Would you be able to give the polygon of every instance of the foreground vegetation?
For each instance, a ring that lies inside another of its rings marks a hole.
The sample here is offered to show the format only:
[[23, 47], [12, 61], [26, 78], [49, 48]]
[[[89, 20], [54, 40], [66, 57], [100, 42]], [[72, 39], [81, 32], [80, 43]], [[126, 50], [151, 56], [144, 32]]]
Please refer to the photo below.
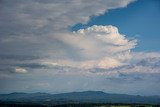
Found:
[[71, 104], [57, 105], [38, 105], [24, 104], [0, 104], [0, 107], [160, 107], [160, 105], [155, 105], [141, 104]]

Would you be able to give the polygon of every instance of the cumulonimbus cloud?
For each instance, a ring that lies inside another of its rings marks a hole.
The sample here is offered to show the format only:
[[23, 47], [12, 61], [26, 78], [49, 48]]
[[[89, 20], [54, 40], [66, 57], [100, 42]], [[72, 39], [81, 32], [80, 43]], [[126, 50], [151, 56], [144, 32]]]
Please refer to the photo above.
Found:
[[[3, 66], [9, 66], [13, 67], [27, 62], [25, 60], [17, 61], [21, 56], [37, 56], [41, 59], [41, 58], [48, 57], [41, 63], [51, 60], [52, 64], [61, 62], [60, 65], [78, 66], [82, 67], [82, 65], [88, 67], [92, 67], [98, 64], [98, 67], [111, 67], [120, 65], [123, 62], [108, 56], [114, 52], [114, 53], [122, 51], [122, 47], [125, 52], [121, 52], [124, 56], [129, 55], [127, 50], [131, 50], [132, 46], [124, 46], [126, 41], [127, 45], [132, 45], [124, 36], [118, 36], [123, 41], [118, 41], [112, 40], [108, 37], [111, 41], [111, 44], [115, 46], [108, 45], [107, 47], [106, 43], [110, 44], [109, 41], [105, 43], [101, 38], [103, 34], [99, 30], [96, 34], [100, 33], [101, 36], [96, 36], [91, 37], [91, 33], [96, 32], [92, 30], [89, 32], [89, 29], [84, 30], [84, 32], [88, 30], [89, 34], [86, 32], [84, 34], [80, 33], [82, 29], [77, 32], [73, 33], [68, 30], [69, 27], [73, 26], [78, 23], [87, 23], [91, 16], [97, 16], [106, 12], [111, 9], [126, 7], [130, 3], [135, 0], [121, 0], [117, 1], [109, 0], [99, 0], [101, 1], [93, 0], [59, 0], [44, 0], [46, 1], [38, 0], [26, 0], [28, 1], [16, 0], [11, 1], [9, 0], [2, 0], [0, 4], [1, 9], [0, 14], [0, 56], [6, 55], [11, 57], [6, 60], [0, 61]], [[93, 28], [100, 30], [100, 26], [94, 26]], [[120, 42], [125, 42], [120, 45], [123, 46], [117, 46]], [[17, 59], [10, 58], [16, 55]], [[33, 59], [31, 63], [38, 61]], [[84, 37], [81, 35], [87, 35]], [[105, 62], [108, 65], [104, 65]], [[76, 41], [78, 43], [73, 43]], [[106, 48], [108, 50], [106, 53]], [[67, 41], [64, 39], [68, 39]], [[100, 41], [104, 43], [100, 43]]]
[[[111, 9], [123, 8], [135, 0], [0, 0], [0, 92], [27, 91], [46, 91], [55, 92], [91, 90], [102, 90], [108, 92], [117, 92], [126, 93], [127, 91], [132, 92], [144, 92], [148, 94], [147, 92], [159, 94], [159, 80], [160, 62], [160, 53], [145, 53], [138, 52], [131, 55], [131, 51], [136, 45], [136, 40], [131, 40], [126, 36], [118, 32], [118, 28], [114, 26], [93, 26], [73, 32], [68, 30], [71, 27], [78, 23], [87, 23], [90, 19], [91, 16], [97, 16], [106, 13]], [[131, 63], [127, 62], [131, 59]], [[153, 88], [154, 85], [158, 88]], [[138, 78], [139, 82], [136, 82]]]
[[[136, 44], [136, 40], [128, 40], [127, 37], [126, 37], [118, 32], [118, 28], [114, 26], [111, 25], [107, 26], [99, 26], [95, 25], [85, 29], [81, 29], [77, 31], [64, 36], [59, 36], [56, 38], [64, 44], [66, 44], [66, 48], [71, 50], [70, 51], [73, 55], [73, 57], [69, 57], [65, 56], [65, 60], [63, 60], [59, 59], [57, 63], [64, 66], [82, 67], [85, 68], [111, 68], [123, 65], [129, 60], [131, 56], [130, 54], [130, 50], [134, 48]], [[74, 56], [76, 56], [76, 60], [74, 57]], [[62, 51], [66, 52], [63, 50], [62, 50]], [[75, 51], [76, 49], [76, 53]]]

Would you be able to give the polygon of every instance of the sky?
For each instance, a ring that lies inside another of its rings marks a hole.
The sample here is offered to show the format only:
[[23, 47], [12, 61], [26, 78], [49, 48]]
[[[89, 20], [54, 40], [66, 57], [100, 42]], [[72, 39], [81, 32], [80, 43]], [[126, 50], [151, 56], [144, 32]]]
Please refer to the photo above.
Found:
[[90, 90], [95, 91], [103, 91], [109, 93], [115, 93], [137, 95], [143, 95], [147, 96], [154, 95], [160, 95], [160, 41], [160, 1], [158, 0], [44, 0], [0, 0], [0, 93], [23, 92], [38, 92], [57, 93], [79, 91], [86, 91]]

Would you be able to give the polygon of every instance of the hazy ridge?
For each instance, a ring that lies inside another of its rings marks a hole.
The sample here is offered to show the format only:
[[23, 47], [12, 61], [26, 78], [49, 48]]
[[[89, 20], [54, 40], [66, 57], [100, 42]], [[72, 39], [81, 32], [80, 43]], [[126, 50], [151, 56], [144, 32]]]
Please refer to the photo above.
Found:
[[48, 105], [52, 105], [69, 104], [74, 104], [91, 103], [112, 103], [133, 104], [160, 104], [160, 97], [158, 96], [142, 96], [136, 95], [138, 96], [123, 94], [112, 94], [106, 93], [99, 91], [85, 91], [83, 92], [78, 92], [64, 93], [58, 94], [40, 93], [18, 93], [4, 94], [0, 94], [0, 103], [10, 103], [27, 104], [31, 104]]

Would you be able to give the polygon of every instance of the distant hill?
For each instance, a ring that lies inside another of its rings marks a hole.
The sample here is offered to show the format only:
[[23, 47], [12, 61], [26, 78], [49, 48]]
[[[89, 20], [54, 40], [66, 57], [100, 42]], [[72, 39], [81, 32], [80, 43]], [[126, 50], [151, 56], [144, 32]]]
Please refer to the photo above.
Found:
[[91, 103], [115, 103], [132, 104], [160, 104], [160, 97], [158, 96], [137, 96], [122, 94], [112, 94], [106, 93], [99, 91], [85, 91], [83, 92], [77, 92], [65, 93], [57, 94], [39, 93], [18, 93], [4, 94], [0, 94], [0, 103], [12, 104], [26, 104], [51, 105], [69, 104], [74, 104]]

